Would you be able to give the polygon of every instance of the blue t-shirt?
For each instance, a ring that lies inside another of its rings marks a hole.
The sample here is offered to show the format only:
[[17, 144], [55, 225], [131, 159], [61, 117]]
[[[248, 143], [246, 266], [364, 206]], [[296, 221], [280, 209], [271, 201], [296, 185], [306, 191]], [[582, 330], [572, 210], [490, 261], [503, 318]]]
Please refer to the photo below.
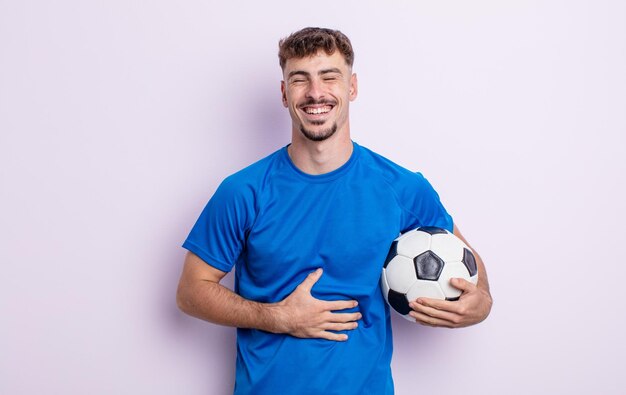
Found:
[[442, 205], [436, 192], [421, 174], [412, 172], [353, 142], [354, 152], [345, 164], [332, 172], [320, 175], [302, 173], [291, 161], [285, 147], [225, 179], [205, 207], [183, 246], [217, 269], [227, 272], [235, 266], [235, 292], [248, 299], [260, 302], [278, 302], [288, 296], [309, 273], [320, 267], [324, 269], [322, 277], [312, 288], [312, 296], [325, 300], [357, 300], [362, 317], [357, 329], [344, 332], [350, 337], [344, 343], [320, 339], [304, 339], [252, 329], [238, 329], [235, 394], [271, 395], [282, 394], [337, 394], [342, 395], [393, 394], [393, 383], [390, 366], [392, 351], [392, 336], [389, 311], [379, 286], [381, 271], [391, 242], [401, 233], [419, 226], [438, 226], [452, 231], [452, 220]]

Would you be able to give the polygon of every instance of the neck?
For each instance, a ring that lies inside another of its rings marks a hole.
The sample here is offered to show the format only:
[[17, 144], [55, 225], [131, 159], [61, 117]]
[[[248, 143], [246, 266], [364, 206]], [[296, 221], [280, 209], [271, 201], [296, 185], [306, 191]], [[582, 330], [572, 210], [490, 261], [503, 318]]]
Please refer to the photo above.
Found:
[[348, 161], [353, 151], [353, 144], [348, 133], [343, 133], [334, 135], [323, 141], [317, 142], [306, 139], [299, 131], [294, 131], [292, 137], [292, 142], [288, 149], [289, 156], [296, 167], [305, 173], [313, 175], [318, 175], [328, 173], [337, 169]]

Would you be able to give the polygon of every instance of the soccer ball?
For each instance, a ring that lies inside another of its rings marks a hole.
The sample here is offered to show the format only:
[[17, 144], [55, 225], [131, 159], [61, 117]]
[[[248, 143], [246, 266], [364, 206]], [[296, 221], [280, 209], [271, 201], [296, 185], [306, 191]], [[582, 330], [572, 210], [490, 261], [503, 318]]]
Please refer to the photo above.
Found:
[[451, 278], [462, 278], [476, 284], [478, 278], [475, 258], [469, 247], [455, 235], [444, 229], [432, 227], [421, 227], [404, 233], [393, 241], [383, 267], [381, 278], [381, 287], [386, 301], [394, 310], [410, 321], [415, 321], [412, 317], [408, 315], [411, 310], [408, 302], [423, 297], [454, 301], [460, 297], [461, 291], [451, 286], [449, 282]]

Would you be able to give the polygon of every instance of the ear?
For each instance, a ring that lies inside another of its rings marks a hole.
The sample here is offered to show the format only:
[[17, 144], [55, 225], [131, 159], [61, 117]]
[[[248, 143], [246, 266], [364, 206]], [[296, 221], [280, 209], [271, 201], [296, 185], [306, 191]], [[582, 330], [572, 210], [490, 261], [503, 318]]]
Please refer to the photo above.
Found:
[[281, 81], [281, 94], [283, 106], [286, 108], [288, 107], [286, 95], [285, 81]]
[[358, 94], [358, 82], [356, 73], [351, 74], [350, 83], [350, 88], [349, 93], [350, 93], [349, 97], [350, 101], [354, 101], [356, 98]]

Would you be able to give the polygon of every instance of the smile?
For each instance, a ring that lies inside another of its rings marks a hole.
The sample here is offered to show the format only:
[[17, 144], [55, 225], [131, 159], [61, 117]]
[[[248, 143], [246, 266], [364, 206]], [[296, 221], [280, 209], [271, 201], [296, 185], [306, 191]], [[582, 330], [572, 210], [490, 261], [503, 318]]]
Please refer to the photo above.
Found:
[[325, 114], [331, 111], [333, 107], [334, 106], [327, 105], [326, 106], [316, 107], [303, 107], [304, 112], [308, 114], [314, 115]]

